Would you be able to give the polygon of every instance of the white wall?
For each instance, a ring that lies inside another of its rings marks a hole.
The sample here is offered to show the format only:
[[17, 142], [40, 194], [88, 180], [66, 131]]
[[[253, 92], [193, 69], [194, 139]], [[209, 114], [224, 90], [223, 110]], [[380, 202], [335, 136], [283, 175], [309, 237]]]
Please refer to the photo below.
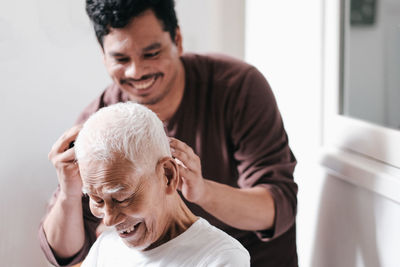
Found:
[[[57, 184], [55, 171], [47, 159], [47, 154], [55, 140], [68, 128], [72, 125], [80, 111], [110, 82], [103, 66], [100, 51], [98, 47], [90, 24], [84, 10], [84, 1], [72, 0], [24, 0], [20, 1], [0, 1], [0, 79], [1, 83], [0, 98], [1, 150], [0, 159], [0, 266], [16, 267], [27, 266], [46, 266], [36, 238], [39, 221], [44, 212], [46, 202]], [[177, 10], [184, 36], [184, 45], [186, 51], [224, 51], [238, 57], [243, 57], [243, 28], [244, 0], [222, 0], [214, 1], [178, 0]], [[230, 9], [225, 9], [223, 5], [228, 5]]]
[[184, 51], [194, 51], [204, 53], [211, 52], [224, 53], [239, 58], [244, 58], [244, 16], [245, 0], [176, 0], [178, 18], [183, 34]]
[[102, 65], [101, 57], [88, 21], [85, 16], [82, 1], [43, 1], [0, 1], [0, 55], [1, 97], [2, 103], [0, 107], [1, 126], [0, 183], [0, 257], [2, 266], [45, 266], [36, 236], [39, 221], [44, 212], [46, 201], [57, 184], [55, 173], [47, 158], [47, 154], [53, 143], [64, 130], [72, 125], [80, 110], [104, 87], [108, 80]]
[[246, 40], [245, 58], [259, 68], [269, 80], [277, 98], [289, 136], [290, 143], [298, 160], [295, 179], [299, 186], [297, 227], [298, 235], [298, 250], [300, 266], [326, 267], [385, 266], [400, 266], [397, 253], [400, 246], [400, 205], [381, 196], [348, 183], [331, 174], [319, 164], [324, 152], [322, 133], [322, 104], [323, 92], [321, 84], [323, 60], [322, 53], [322, 7], [323, 1], [318, 0], [302, 1], [289, 0], [285, 1], [274, 1], [248, 0], [246, 6]]

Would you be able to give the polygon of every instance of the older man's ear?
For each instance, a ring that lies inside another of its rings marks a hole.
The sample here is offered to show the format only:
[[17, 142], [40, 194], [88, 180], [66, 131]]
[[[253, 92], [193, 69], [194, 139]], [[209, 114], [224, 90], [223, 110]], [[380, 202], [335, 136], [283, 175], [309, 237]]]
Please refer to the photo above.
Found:
[[178, 186], [180, 179], [179, 174], [179, 170], [177, 164], [173, 158], [169, 157], [163, 157], [158, 163], [161, 168], [162, 168], [163, 174], [163, 178], [165, 182], [166, 188], [166, 193], [168, 194], [175, 193], [178, 187]]

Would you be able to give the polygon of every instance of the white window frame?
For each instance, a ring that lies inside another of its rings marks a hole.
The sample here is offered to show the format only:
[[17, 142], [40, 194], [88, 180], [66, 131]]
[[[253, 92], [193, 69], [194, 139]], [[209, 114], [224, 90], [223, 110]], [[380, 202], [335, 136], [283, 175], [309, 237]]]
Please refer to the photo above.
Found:
[[374, 124], [345, 116], [340, 114], [341, 82], [341, 53], [342, 45], [341, 32], [342, 0], [324, 0], [323, 63], [323, 110], [324, 114], [323, 129], [323, 151], [322, 164], [336, 176], [358, 186], [363, 187], [400, 203], [400, 131], [379, 126]]

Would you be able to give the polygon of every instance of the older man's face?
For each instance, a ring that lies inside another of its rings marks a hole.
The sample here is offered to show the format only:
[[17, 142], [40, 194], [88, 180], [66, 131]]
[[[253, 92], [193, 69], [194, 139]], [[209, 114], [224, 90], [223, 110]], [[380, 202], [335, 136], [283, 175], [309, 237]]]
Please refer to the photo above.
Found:
[[138, 176], [126, 160], [120, 160], [112, 163], [89, 162], [80, 164], [80, 168], [84, 189], [90, 197], [90, 209], [95, 216], [103, 219], [104, 224], [108, 226], [113, 226], [125, 243], [129, 246], [144, 250], [163, 236], [167, 223], [167, 217], [165, 213], [165, 186], [163, 183], [162, 174], [155, 172]]

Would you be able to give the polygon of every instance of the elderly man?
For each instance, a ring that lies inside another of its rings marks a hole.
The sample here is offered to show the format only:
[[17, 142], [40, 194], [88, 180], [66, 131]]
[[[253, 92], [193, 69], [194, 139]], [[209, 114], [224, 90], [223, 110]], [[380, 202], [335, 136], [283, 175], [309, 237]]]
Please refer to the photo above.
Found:
[[[251, 65], [225, 56], [215, 55], [183, 54], [182, 37], [172, 0], [86, 0], [86, 10], [92, 22], [102, 52], [105, 66], [113, 82], [79, 116], [77, 124], [81, 123], [100, 108], [120, 102], [133, 101], [144, 105], [156, 113], [163, 123], [168, 136], [176, 138], [170, 143], [172, 155], [183, 163], [187, 168], [178, 167], [182, 177], [182, 198], [193, 213], [205, 219], [241, 242], [251, 255], [251, 265], [255, 267], [274, 266], [297, 267], [295, 214], [297, 209], [297, 186], [293, 179], [296, 160], [289, 147], [288, 139], [271, 88], [261, 73]], [[88, 206], [88, 198], [81, 193], [81, 178], [74, 162], [75, 156], [72, 150], [65, 150], [79, 132], [79, 127], [74, 127], [63, 135], [52, 147], [49, 157], [56, 169], [59, 184], [40, 227], [39, 234], [42, 249], [50, 262], [57, 266], [68, 266], [80, 262], [87, 254], [96, 237], [95, 232], [100, 220], [91, 216]]]
[[177, 192], [180, 182], [179, 167], [171, 155], [169, 141], [164, 131], [162, 123], [152, 111], [141, 105], [128, 102], [113, 105], [100, 110], [88, 119], [77, 138], [74, 148], [82, 180], [83, 190], [90, 198], [89, 206], [93, 214], [113, 229], [102, 233], [91, 249], [82, 266], [224, 266], [250, 266], [250, 256], [243, 246], [236, 240], [210, 224], [206, 220], [196, 217], [185, 204]]

